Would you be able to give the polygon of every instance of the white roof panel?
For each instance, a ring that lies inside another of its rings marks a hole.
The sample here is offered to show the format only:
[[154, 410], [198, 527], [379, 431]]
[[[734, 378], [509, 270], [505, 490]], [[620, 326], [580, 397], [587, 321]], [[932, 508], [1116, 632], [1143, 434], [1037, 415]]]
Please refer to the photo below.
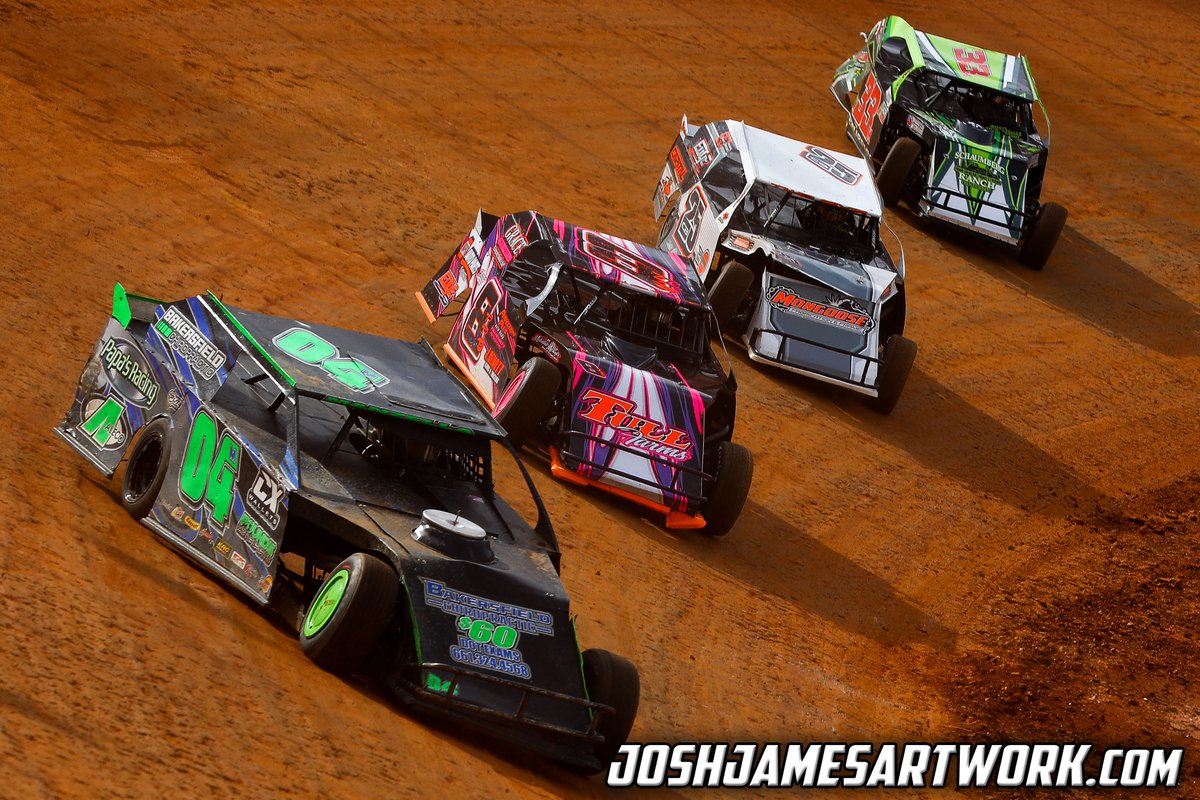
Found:
[[729, 126], [741, 127], [747, 150], [742, 161], [750, 161], [755, 180], [780, 186], [786, 189], [878, 217], [882, 215], [882, 205], [869, 164], [862, 158], [823, 148], [730, 120]]

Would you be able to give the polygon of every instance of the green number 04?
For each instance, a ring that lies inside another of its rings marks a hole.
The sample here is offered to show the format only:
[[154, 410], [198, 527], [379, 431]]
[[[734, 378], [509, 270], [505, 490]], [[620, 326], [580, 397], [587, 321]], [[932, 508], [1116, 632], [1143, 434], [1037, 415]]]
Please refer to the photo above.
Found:
[[198, 505], [203, 501], [211, 508], [213, 520], [222, 526], [227, 522], [233, 503], [241, 447], [234, 438], [227, 433], [222, 434], [218, 443], [216, 420], [206, 411], [201, 409], [194, 417], [181, 466], [179, 481], [180, 494], [186, 499]]

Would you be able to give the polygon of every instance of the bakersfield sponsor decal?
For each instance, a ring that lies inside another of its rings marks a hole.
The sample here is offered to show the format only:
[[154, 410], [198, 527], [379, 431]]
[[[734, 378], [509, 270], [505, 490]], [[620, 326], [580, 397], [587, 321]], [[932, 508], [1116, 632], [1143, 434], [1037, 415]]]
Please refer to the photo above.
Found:
[[211, 379], [225, 363], [225, 355], [205, 336], [175, 307], [171, 305], [154, 326], [170, 347], [180, 354], [192, 369], [204, 379]]
[[686, 431], [663, 424], [635, 413], [638, 408], [634, 402], [608, 394], [591, 387], [581, 395], [582, 407], [578, 414], [580, 418], [619, 430], [619, 444], [674, 461], [685, 461], [691, 457], [693, 442]]
[[789, 288], [777, 285], [771, 287], [768, 292], [769, 301], [773, 307], [783, 312], [815, 320], [843, 329], [862, 333], [874, 327], [874, 319], [849, 298], [827, 298], [827, 302], [821, 303], [806, 298]]

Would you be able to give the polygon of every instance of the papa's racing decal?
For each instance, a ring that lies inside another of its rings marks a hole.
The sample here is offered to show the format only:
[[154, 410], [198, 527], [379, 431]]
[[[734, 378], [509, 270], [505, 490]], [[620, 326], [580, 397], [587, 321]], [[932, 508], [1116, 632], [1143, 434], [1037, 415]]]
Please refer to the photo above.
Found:
[[791, 289], [777, 285], [769, 288], [768, 295], [772, 307], [789, 314], [817, 321], [846, 330], [862, 333], [873, 328], [875, 321], [865, 310], [848, 298], [827, 298], [826, 304], [807, 299]]
[[450, 647], [450, 657], [455, 662], [486, 669], [529, 680], [533, 676], [518, 647], [521, 635], [554, 635], [552, 616], [548, 613], [497, 601], [456, 590], [438, 581], [422, 579], [426, 604], [455, 617], [455, 624], [458, 631], [457, 642]]
[[192, 369], [204, 379], [211, 379], [225, 363], [225, 355], [205, 336], [175, 307], [171, 305], [156, 323], [154, 327], [172, 349], [179, 353]]
[[799, 154], [808, 161], [829, 174], [836, 179], [848, 185], [856, 185], [862, 178], [861, 174], [845, 165], [823, 149], [808, 145]]
[[620, 432], [619, 444], [677, 462], [687, 461], [691, 456], [693, 442], [686, 431], [664, 425], [635, 413], [638, 407], [632, 401], [617, 397], [590, 387], [580, 397], [582, 405], [578, 414], [580, 418], [616, 429]]
[[125, 398], [136, 405], [149, 408], [157, 401], [160, 388], [138, 347], [132, 343], [115, 337], [109, 337], [103, 344], [100, 354], [105, 373], [114, 389]]

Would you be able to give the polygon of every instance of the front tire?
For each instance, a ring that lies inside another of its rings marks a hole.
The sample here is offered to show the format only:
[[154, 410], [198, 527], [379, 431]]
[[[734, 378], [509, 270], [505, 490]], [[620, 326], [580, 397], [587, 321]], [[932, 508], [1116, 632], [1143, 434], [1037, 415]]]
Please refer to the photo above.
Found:
[[1046, 264], [1056, 245], [1068, 216], [1067, 209], [1056, 203], [1050, 202], [1042, 205], [1029, 235], [1021, 247], [1019, 260], [1031, 269], [1040, 271]]
[[718, 468], [713, 487], [702, 513], [706, 523], [703, 532], [712, 536], [724, 536], [735, 524], [743, 508], [751, 487], [753, 472], [753, 455], [746, 447], [727, 441], [718, 444]]
[[901, 199], [913, 167], [921, 153], [921, 146], [914, 140], [903, 137], [894, 142], [883, 162], [876, 176], [876, 185], [883, 201], [888, 206], [895, 206]]
[[582, 652], [582, 668], [589, 700], [613, 707], [615, 714], [604, 714], [597, 726], [597, 732], [604, 736], [604, 741], [596, 744], [594, 751], [603, 771], [616, 757], [621, 746], [627, 741], [637, 714], [640, 697], [640, 680], [636, 667], [626, 658], [602, 649], [593, 648]]
[[548, 416], [561, 384], [561, 375], [557, 367], [544, 358], [535, 356], [527, 360], [513, 377], [493, 409], [493, 416], [505, 428], [510, 442], [518, 447], [536, 433]]
[[392, 567], [378, 557], [360, 552], [346, 558], [328, 574], [305, 614], [301, 624], [300, 637], [301, 650], [317, 665], [335, 674], [350, 674], [361, 665], [374, 648], [392, 616], [398, 595], [398, 578]]
[[121, 497], [122, 505], [133, 518], [141, 520], [148, 515], [156, 502], [164, 480], [170, 458], [170, 424], [166, 418], [160, 417], [145, 425], [130, 452], [124, 476]]
[[878, 396], [867, 401], [874, 410], [885, 415], [890, 414], [897, 403], [911, 371], [917, 351], [917, 346], [915, 342], [901, 335], [893, 335], [886, 341], [877, 385]]

